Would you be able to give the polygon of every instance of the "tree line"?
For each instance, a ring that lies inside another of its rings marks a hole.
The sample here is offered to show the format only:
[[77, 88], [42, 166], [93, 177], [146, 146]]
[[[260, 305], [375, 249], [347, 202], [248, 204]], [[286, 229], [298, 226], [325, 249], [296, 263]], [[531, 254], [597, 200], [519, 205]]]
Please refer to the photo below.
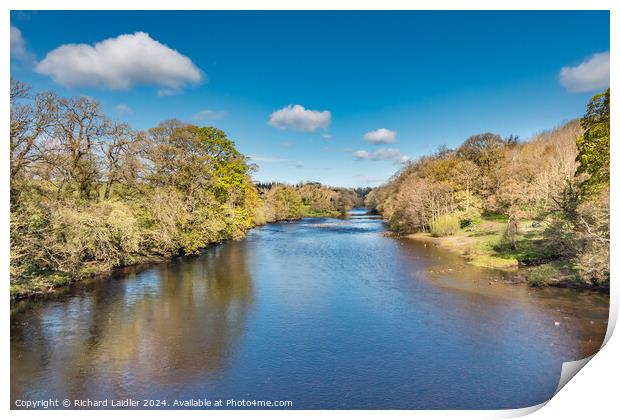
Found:
[[64, 98], [53, 92], [32, 93], [28, 85], [11, 79], [10, 102], [10, 178], [11, 294], [17, 296], [46, 291], [84, 276], [144, 261], [154, 257], [168, 257], [181, 254], [195, 254], [210, 244], [243, 237], [248, 229], [268, 222], [298, 219], [305, 216], [331, 216], [341, 214], [362, 203], [364, 191], [328, 187], [314, 182], [296, 185], [274, 184], [255, 185], [251, 177], [255, 168], [223, 131], [213, 127], [200, 127], [170, 119], [146, 131], [135, 130], [126, 123], [115, 122], [105, 116], [99, 103], [90, 97]]
[[590, 99], [585, 117], [567, 123], [556, 129], [541, 133], [529, 141], [523, 142], [514, 136], [503, 137], [492, 132], [471, 136], [455, 149], [441, 148], [434, 155], [422, 157], [407, 164], [384, 185], [371, 191], [366, 198], [366, 205], [380, 212], [394, 231], [401, 233], [432, 231], [438, 235], [450, 235], [460, 228], [477, 224], [485, 214], [498, 214], [507, 216], [505, 236], [512, 247], [517, 247], [514, 238], [522, 220], [533, 220], [544, 226], [544, 245], [554, 257], [567, 259], [579, 273], [580, 279], [586, 284], [609, 285], [609, 193], [610, 89]]

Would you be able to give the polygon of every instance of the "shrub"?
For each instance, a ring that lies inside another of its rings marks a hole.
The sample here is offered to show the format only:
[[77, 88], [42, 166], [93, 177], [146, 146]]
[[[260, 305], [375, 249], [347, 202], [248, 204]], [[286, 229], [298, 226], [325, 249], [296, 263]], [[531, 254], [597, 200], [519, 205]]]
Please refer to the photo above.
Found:
[[143, 248], [147, 254], [160, 255], [168, 256], [177, 254], [182, 246], [180, 236], [180, 225], [186, 224], [189, 218], [189, 213], [184, 203], [182, 194], [172, 187], [161, 187], [155, 189], [147, 194], [142, 198], [142, 204], [139, 208], [138, 217], [144, 233], [144, 241]]
[[580, 279], [587, 284], [593, 284], [605, 287], [609, 287], [610, 277], [610, 249], [609, 244], [593, 241], [586, 243], [582, 252], [578, 254], [574, 261]]
[[458, 217], [452, 214], [446, 214], [436, 218], [431, 222], [430, 227], [431, 235], [437, 237], [454, 235], [458, 230], [460, 226], [460, 222]]
[[59, 206], [56, 210], [53, 225], [56, 237], [48, 242], [44, 242], [43, 246], [47, 246], [49, 253], [57, 256], [58, 263], [55, 269], [59, 271], [75, 274], [82, 268], [92, 269], [96, 266], [98, 271], [120, 266], [130, 263], [132, 256], [139, 252], [141, 237], [137, 221], [131, 210], [126, 204], [114, 200], [100, 203], [94, 203], [86, 206], [68, 205]]
[[262, 202], [260, 206], [261, 207], [257, 207], [254, 214], [253, 221], [255, 225], [260, 226], [265, 225], [267, 222], [267, 215], [265, 206]]
[[454, 214], [459, 218], [461, 227], [465, 227], [477, 224], [481, 221], [481, 212], [483, 204], [481, 198], [469, 191], [457, 191], [454, 195], [454, 199], [457, 205], [457, 210]]
[[502, 244], [507, 245], [512, 250], [516, 250], [517, 244], [517, 236], [519, 232], [518, 227], [519, 227], [518, 222], [516, 218], [512, 216], [510, 216], [501, 240]]
[[528, 285], [535, 287], [544, 287], [550, 284], [552, 281], [557, 279], [559, 273], [556, 268], [549, 264], [544, 264], [531, 269], [528, 274], [527, 279]]

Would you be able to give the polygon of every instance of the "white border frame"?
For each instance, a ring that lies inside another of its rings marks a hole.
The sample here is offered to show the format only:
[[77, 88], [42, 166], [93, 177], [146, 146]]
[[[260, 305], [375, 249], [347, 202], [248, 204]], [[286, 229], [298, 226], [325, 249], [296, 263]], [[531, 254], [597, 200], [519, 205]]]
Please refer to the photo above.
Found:
[[[222, 0], [218, 2], [200, 2], [196, 0], [152, 0], [148, 1], [106, 0], [75, 1], [71, 0], [8, 0], [3, 3], [4, 12], [0, 17], [2, 48], [1, 60], [2, 66], [1, 85], [8, 87], [10, 75], [10, 10], [262, 10], [348, 10], [351, 6], [363, 10], [611, 10], [611, 85], [616, 78], [614, 73], [618, 63], [616, 49], [620, 34], [618, 30], [618, 2], [607, 0], [520, 0], [445, 0], [409, 1], [387, 0], [377, 1], [359, 0], [350, 4], [341, 0], [297, 0], [293, 1], [271, 0], [252, 1], [248, 0]], [[547, 404], [516, 410], [478, 411], [360, 411], [356, 410], [286, 411], [243, 411], [244, 416], [256, 418], [313, 418], [317, 415], [359, 419], [389, 416], [393, 418], [409, 418], [413, 415], [423, 418], [497, 418], [516, 417], [536, 412], [535, 416], [539, 418], [561, 417], [565, 419], [589, 417], [597, 419], [614, 417], [619, 414], [616, 392], [620, 370], [620, 345], [617, 338], [610, 340], [618, 315], [619, 288], [613, 279], [611, 286], [610, 318], [604, 347], [592, 359], [579, 375], [579, 379], [571, 381]], [[145, 414], [145, 411], [116, 411], [112, 414], [108, 411], [10, 411], [10, 364], [9, 266], [9, 145], [5, 143], [0, 149], [1, 180], [0, 185], [0, 206], [4, 218], [0, 228], [0, 269], [5, 274], [0, 293], [3, 318], [1, 328], [5, 340], [1, 350], [3, 371], [7, 373], [0, 386], [0, 394], [4, 399], [4, 407], [12, 418], [57, 418], [68, 419], [85, 417], [103, 419], [112, 415], [127, 418]], [[195, 418], [213, 417], [220, 418], [236, 418], [242, 414], [238, 411], [148, 411], [148, 417], [163, 418], [171, 415]], [[614, 169], [618, 163], [618, 137], [615, 133], [615, 122], [619, 120], [616, 106], [612, 110], [612, 126], [611, 173], [612, 185], [618, 185], [618, 173]], [[5, 92], [2, 103], [1, 132], [9, 133], [9, 101]], [[611, 272], [616, 274], [620, 257], [616, 240], [611, 243]], [[617, 204], [612, 200], [611, 236], [616, 239], [618, 233]], [[612, 197], [616, 189], [612, 187]], [[546, 405], [544, 410], [537, 411]]]

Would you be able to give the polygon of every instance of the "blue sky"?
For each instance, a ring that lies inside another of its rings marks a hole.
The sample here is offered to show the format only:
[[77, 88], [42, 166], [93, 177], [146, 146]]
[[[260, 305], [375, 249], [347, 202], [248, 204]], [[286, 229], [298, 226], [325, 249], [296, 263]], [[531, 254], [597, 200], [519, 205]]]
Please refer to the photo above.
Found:
[[11, 13], [11, 76], [31, 84], [36, 91], [52, 89], [66, 96], [88, 95], [99, 100], [109, 118], [130, 122], [135, 129], [146, 129], [172, 117], [199, 125], [214, 125], [224, 130], [242, 152], [258, 163], [257, 180], [294, 182], [311, 180], [338, 186], [374, 186], [388, 179], [405, 159], [434, 152], [440, 144], [455, 147], [472, 134], [489, 131], [524, 138], [582, 115], [589, 97], [609, 84], [609, 13], [588, 11], [478, 12], [154, 12], [148, 11], [18, 12]]

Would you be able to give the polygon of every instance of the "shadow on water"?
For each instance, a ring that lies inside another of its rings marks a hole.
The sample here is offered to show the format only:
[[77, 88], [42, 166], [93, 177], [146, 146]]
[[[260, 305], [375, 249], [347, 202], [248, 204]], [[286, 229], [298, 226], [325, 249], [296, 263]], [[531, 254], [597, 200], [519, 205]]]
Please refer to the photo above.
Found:
[[438, 248], [400, 238], [386, 238], [384, 222], [360, 209], [345, 219], [316, 218], [292, 223], [276, 223], [252, 230], [246, 239], [210, 248], [197, 258], [182, 258], [144, 270], [69, 289], [65, 294], [14, 313], [11, 318], [11, 399], [60, 398], [183, 398], [293, 400], [293, 408], [515, 408], [537, 404], [549, 398], [557, 386], [562, 362], [588, 356], [599, 348], [606, 329], [609, 301], [607, 295], [505, 284], [509, 274], [473, 267], [456, 256]]

